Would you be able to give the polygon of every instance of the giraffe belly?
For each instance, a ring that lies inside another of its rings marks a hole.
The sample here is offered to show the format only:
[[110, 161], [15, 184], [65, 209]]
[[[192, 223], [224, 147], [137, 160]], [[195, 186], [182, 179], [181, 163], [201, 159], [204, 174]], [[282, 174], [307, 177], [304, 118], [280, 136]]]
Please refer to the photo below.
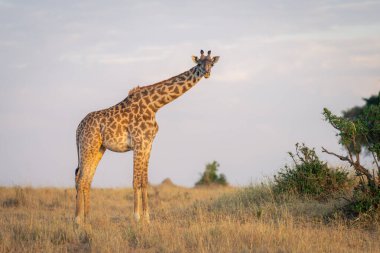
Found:
[[131, 137], [127, 132], [126, 134], [116, 137], [112, 137], [105, 135], [105, 137], [103, 139], [103, 146], [108, 149], [115, 152], [125, 152], [129, 151], [133, 149], [133, 145]]

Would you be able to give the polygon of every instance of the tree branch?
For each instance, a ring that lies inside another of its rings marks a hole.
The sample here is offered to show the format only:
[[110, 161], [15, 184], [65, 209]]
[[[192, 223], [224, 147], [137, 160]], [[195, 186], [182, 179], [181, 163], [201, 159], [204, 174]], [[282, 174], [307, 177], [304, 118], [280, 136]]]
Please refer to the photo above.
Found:
[[[375, 153], [375, 152], [372, 151], [368, 148], [369, 151], [372, 155], [375, 163], [377, 167], [378, 171], [378, 175], [380, 178], [380, 168], [377, 158], [378, 158]], [[369, 145], [370, 147], [368, 139], [366, 135], [364, 135], [364, 137], [368, 145], [369, 148]]]
[[360, 164], [361, 163], [355, 162], [347, 156], [338, 155], [338, 154], [331, 152], [327, 150], [323, 147], [322, 148], [322, 152], [325, 153], [335, 156], [340, 159], [340, 160], [349, 162], [349, 164], [355, 168], [358, 171], [362, 174], [366, 176], [368, 180], [372, 182], [373, 184], [373, 178], [369, 171]]
[[354, 164], [352, 160], [347, 156], [342, 156], [335, 153], [331, 152], [327, 150], [323, 147], [322, 148], [322, 152], [325, 153], [338, 157], [339, 159], [343, 161], [347, 161], [352, 165]]

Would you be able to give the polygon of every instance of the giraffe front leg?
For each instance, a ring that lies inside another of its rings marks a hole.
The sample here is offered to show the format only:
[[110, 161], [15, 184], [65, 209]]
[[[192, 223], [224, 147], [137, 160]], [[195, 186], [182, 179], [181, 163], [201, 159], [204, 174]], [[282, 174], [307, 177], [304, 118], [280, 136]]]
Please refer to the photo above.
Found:
[[142, 199], [143, 218], [145, 222], [149, 222], [148, 199], [148, 194], [147, 190], [148, 182], [148, 164], [150, 153], [150, 149], [151, 145], [144, 145], [144, 147], [136, 148], [134, 152], [134, 176], [133, 180], [134, 194], [134, 217], [136, 221], [140, 221], [140, 204]]
[[133, 187], [134, 191], [134, 218], [137, 223], [140, 219], [140, 208], [141, 192], [140, 181], [138, 177], [134, 171]]
[[135, 150], [134, 153], [134, 163], [133, 180], [134, 200], [134, 218], [137, 223], [140, 219], [140, 215], [141, 197], [141, 181], [143, 162], [143, 152], [140, 150]]

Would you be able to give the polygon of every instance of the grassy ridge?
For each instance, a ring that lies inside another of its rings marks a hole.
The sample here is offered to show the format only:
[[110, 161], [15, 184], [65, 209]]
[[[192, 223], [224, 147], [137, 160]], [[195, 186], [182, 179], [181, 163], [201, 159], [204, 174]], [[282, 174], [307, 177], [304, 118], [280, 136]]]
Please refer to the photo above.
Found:
[[92, 189], [91, 217], [90, 226], [79, 230], [75, 230], [72, 222], [75, 202], [75, 193], [73, 189], [64, 189], [0, 188], [0, 252], [379, 252], [380, 245], [379, 224], [373, 224], [369, 230], [358, 226], [348, 226], [345, 222], [338, 219], [327, 224], [322, 217], [338, 206], [343, 204], [339, 201], [322, 202], [299, 200], [290, 196], [280, 201], [276, 200], [269, 186], [256, 186], [243, 189], [224, 187], [188, 189], [167, 184], [153, 187], [149, 190], [152, 221], [150, 225], [134, 224], [132, 216], [133, 193], [131, 189]]

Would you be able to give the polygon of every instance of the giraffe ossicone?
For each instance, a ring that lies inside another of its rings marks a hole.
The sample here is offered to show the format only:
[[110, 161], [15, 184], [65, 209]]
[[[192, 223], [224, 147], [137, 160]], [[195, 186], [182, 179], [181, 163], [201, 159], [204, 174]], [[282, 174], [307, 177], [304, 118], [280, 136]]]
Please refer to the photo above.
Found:
[[148, 194], [147, 190], [148, 182], [148, 164], [153, 141], [158, 131], [155, 115], [160, 108], [174, 100], [189, 90], [204, 77], [208, 78], [215, 63], [219, 60], [219, 56], [211, 57], [211, 50], [206, 57], [201, 49], [201, 57], [191, 56], [196, 65], [189, 70], [166, 80], [148, 86], [138, 86], [130, 90], [127, 97], [119, 103], [109, 108], [89, 113], [80, 123], [76, 132], [76, 138], [78, 157], [78, 167], [75, 171], [76, 201], [75, 222], [78, 224], [85, 223], [89, 213], [90, 201], [90, 189], [92, 180], [98, 164], [106, 150], [121, 152], [133, 151], [133, 179], [134, 201], [134, 220], [140, 220], [140, 203], [142, 203], [142, 219], [149, 223]]

